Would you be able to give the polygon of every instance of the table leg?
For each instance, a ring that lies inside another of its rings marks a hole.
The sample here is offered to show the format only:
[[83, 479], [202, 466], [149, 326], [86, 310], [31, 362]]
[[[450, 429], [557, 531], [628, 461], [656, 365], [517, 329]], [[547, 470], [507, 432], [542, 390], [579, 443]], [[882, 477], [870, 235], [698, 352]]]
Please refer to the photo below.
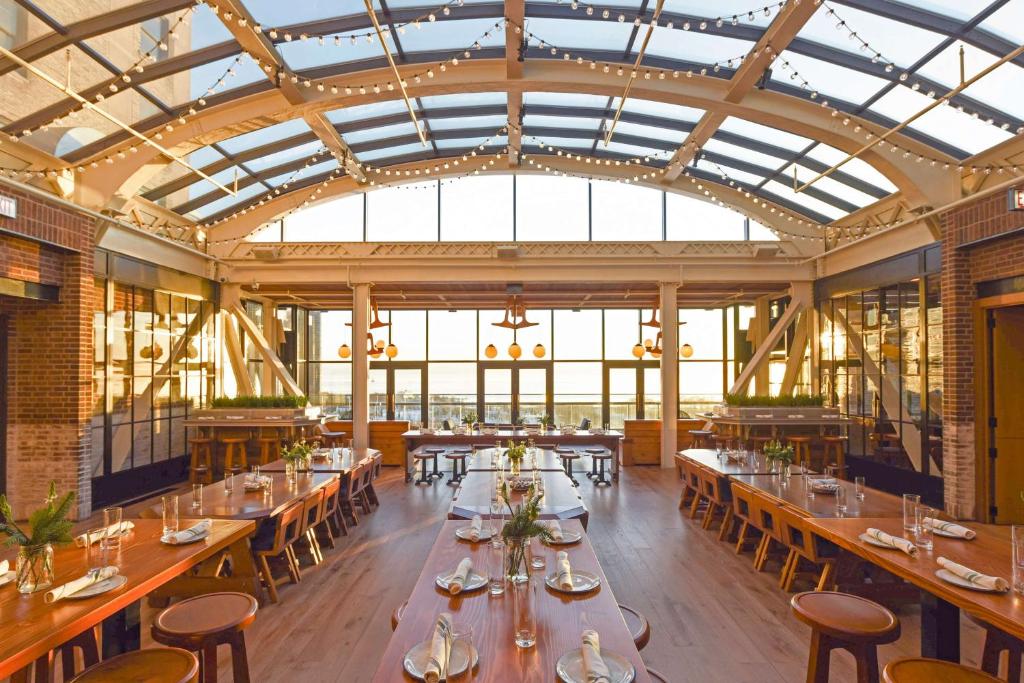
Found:
[[921, 608], [921, 656], [956, 662], [960, 662], [960, 616], [958, 607], [930, 593], [922, 591], [920, 600]]
[[141, 630], [140, 601], [137, 601], [107, 618], [102, 623], [102, 658], [106, 659], [126, 652], [141, 649]]

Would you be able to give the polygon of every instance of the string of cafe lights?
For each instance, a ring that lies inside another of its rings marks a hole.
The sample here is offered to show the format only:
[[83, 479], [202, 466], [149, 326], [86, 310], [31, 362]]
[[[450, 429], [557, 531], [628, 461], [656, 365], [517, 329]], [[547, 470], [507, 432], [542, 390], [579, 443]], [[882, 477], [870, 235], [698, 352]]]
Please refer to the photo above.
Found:
[[[696, 30], [705, 31], [711, 25], [720, 28], [727, 22], [734, 26], [738, 25], [744, 18], [750, 23], [762, 15], [767, 18], [784, 7], [785, 0], [764, 5], [730, 15], [722, 15], [712, 18], [702, 19], [696, 22]], [[567, 4], [573, 10], [582, 10], [588, 16], [598, 15], [605, 20], [613, 20], [623, 24], [628, 17], [620, 11], [615, 13], [609, 8], [598, 6], [576, 0], [572, 0]], [[636, 26], [640, 26], [644, 19], [644, 14], [633, 16], [632, 23]], [[692, 21], [686, 20], [681, 26], [684, 30], [688, 31], [695, 27]], [[670, 29], [674, 28], [674, 22], [670, 21], [665, 26]], [[557, 0], [558, 5], [564, 4], [562, 0]]]
[[[373, 43], [376, 38], [376, 30], [368, 30], [363, 32], [303, 32], [297, 36], [300, 41], [314, 40], [321, 46], [325, 46], [329, 40], [335, 47], [341, 47], [346, 41], [355, 46], [360, 39], [364, 39], [369, 43]], [[393, 24], [397, 32], [404, 35], [408, 26], [420, 30], [424, 22], [432, 23], [436, 22], [438, 13], [448, 17], [453, 9], [464, 6], [465, 0], [451, 0], [406, 21]], [[264, 33], [272, 40], [282, 39], [286, 42], [292, 42], [296, 37], [291, 32], [277, 28], [267, 28], [256, 22], [252, 28], [257, 33]], [[382, 33], [386, 38], [391, 32], [391, 26], [382, 26]]]

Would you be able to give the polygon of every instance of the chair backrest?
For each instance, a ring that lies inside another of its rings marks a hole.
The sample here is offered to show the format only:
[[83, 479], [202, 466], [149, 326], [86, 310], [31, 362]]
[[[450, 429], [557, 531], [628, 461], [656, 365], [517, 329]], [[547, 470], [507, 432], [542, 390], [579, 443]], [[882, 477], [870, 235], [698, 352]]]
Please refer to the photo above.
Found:
[[382, 455], [378, 453], [373, 456], [371, 460], [372, 466], [372, 479], [376, 479], [380, 476], [382, 465]]
[[343, 481], [341, 500], [351, 500], [360, 490], [360, 472], [358, 467], [344, 476], [347, 477], [347, 481]]
[[335, 513], [338, 506], [341, 486], [341, 479], [334, 479], [323, 488], [324, 501], [323, 506], [323, 516], [326, 517]]
[[756, 513], [757, 527], [778, 541], [782, 542], [781, 529], [781, 523], [778, 516], [779, 505], [773, 500], [765, 496], [756, 490], [751, 490], [756, 501], [755, 505]]
[[451, 431], [452, 428], [450, 420], [444, 420], [442, 424], [442, 429], [447, 431]]
[[578, 429], [581, 430], [589, 430], [591, 425], [591, 421], [588, 417], [583, 417], [580, 422]]
[[684, 477], [688, 486], [697, 491], [701, 491], [701, 482], [697, 467], [692, 461], [686, 460], [683, 463], [683, 469]]
[[273, 548], [269, 552], [275, 555], [283, 551], [285, 547], [295, 541], [301, 536], [303, 529], [302, 521], [304, 508], [303, 502], [299, 501], [285, 510], [277, 516]]
[[371, 462], [365, 462], [358, 467], [359, 476], [360, 478], [359, 491], [369, 486], [372, 480], [373, 467]]
[[752, 492], [744, 485], [732, 481], [730, 487], [733, 503], [733, 509], [736, 517], [747, 522], [760, 530], [759, 521], [756, 515], [756, 499]]
[[310, 494], [303, 500], [302, 505], [303, 505], [302, 526], [303, 531], [316, 525], [319, 519], [322, 519], [322, 510], [324, 502], [324, 489], [321, 488]]
[[716, 473], [701, 467], [696, 467], [701, 485], [701, 493], [716, 503], [724, 504], [730, 500], [727, 486], [723, 486], [724, 479]]
[[813, 537], [806, 524], [804, 515], [797, 510], [786, 506], [781, 506], [776, 509], [776, 518], [780, 525], [780, 534], [782, 542], [789, 547], [795, 549], [801, 554], [813, 560], [816, 556]]

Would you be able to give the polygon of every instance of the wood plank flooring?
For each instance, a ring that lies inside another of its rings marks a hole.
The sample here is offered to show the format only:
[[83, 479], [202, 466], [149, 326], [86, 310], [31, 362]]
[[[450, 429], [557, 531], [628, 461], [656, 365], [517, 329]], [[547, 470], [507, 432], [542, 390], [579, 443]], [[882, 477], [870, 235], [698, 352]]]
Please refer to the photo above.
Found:
[[[619, 485], [597, 489], [581, 476], [581, 490], [591, 511], [589, 534], [617, 599], [644, 613], [652, 625], [652, 639], [642, 655], [650, 666], [666, 674], [673, 683], [793, 683], [804, 679], [809, 630], [791, 616], [787, 595], [777, 588], [777, 569], [758, 574], [751, 567], [751, 552], [736, 556], [729, 545], [717, 541], [717, 531], [704, 531], [675, 507], [680, 488], [674, 469], [624, 468]], [[420, 488], [404, 482], [400, 472], [386, 467], [378, 488], [383, 505], [360, 522], [318, 568], [305, 571], [300, 585], [282, 587], [280, 604], [263, 606], [246, 634], [252, 678], [255, 682], [301, 681], [356, 683], [370, 680], [390, 635], [390, 613], [407, 597], [440, 527], [453, 490], [442, 483]], [[919, 624], [915, 606], [899, 610], [904, 634], [896, 644], [882, 648], [881, 661], [918, 654]], [[980, 653], [980, 629], [965, 621], [962, 638], [965, 663], [976, 664]], [[845, 652], [833, 655], [833, 681], [854, 681], [852, 660]], [[221, 680], [231, 680], [227, 649], [221, 653]], [[146, 610], [144, 624], [152, 617]]]

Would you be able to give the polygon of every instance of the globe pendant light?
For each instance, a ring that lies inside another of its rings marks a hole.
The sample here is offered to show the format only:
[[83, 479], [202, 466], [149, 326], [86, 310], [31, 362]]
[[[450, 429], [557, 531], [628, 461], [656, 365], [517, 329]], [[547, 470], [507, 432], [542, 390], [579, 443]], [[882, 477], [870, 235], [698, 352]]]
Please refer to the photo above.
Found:
[[350, 347], [346, 344], [342, 344], [338, 350], [338, 356], [342, 359], [348, 359], [351, 355], [351, 351]]
[[494, 344], [488, 344], [484, 351], [484, 355], [489, 359], [495, 359], [498, 353], [497, 349]]
[[522, 354], [522, 349], [518, 343], [514, 341], [508, 349], [509, 356], [515, 360], [519, 359]]
[[680, 355], [684, 358], [689, 358], [693, 355], [694, 351], [693, 347], [688, 343], [684, 343], [680, 350]]
[[638, 359], [642, 358], [645, 353], [645, 349], [643, 345], [638, 343], [633, 347], [632, 352], [633, 356]]
[[545, 348], [542, 344], [538, 343], [533, 349], [533, 355], [539, 359], [544, 357], [546, 352]]
[[398, 350], [396, 344], [390, 343], [392, 344], [388, 344], [385, 350], [385, 353], [389, 359], [394, 359], [398, 354]]

